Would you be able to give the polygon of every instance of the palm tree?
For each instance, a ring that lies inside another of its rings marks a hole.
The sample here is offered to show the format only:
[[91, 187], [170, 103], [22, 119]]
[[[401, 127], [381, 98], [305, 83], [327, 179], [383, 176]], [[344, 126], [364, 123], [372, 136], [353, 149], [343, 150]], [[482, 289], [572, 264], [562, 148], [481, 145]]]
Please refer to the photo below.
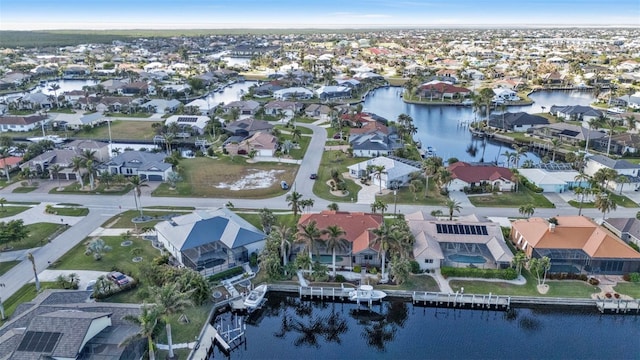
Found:
[[383, 165], [373, 165], [372, 169], [373, 175], [373, 177], [378, 179], [379, 183], [379, 194], [382, 194], [382, 175], [387, 173], [385, 170], [385, 166]]
[[72, 159], [72, 171], [74, 171], [80, 183], [81, 189], [85, 187], [84, 186], [81, 171], [84, 168], [83, 163], [83, 159], [79, 157], [75, 157], [73, 158]]
[[384, 221], [379, 228], [372, 230], [372, 232], [375, 236], [374, 240], [370, 244], [371, 247], [378, 245], [379, 249], [379, 254], [381, 257], [381, 271], [382, 279], [385, 279], [386, 253], [390, 247], [390, 228], [384, 224]]
[[589, 143], [591, 130], [597, 130], [602, 126], [601, 122], [599, 118], [591, 118], [587, 123], [589, 127], [589, 132], [588, 130], [587, 137], [585, 147], [585, 152], [588, 152]]
[[507, 150], [500, 156], [504, 156], [505, 158], [505, 167], [510, 167], [511, 164], [514, 158], [516, 153]]
[[130, 315], [126, 315], [122, 318], [133, 323], [139, 327], [139, 331], [135, 334], [123, 341], [120, 346], [127, 344], [139, 338], [146, 338], [147, 342], [149, 357], [150, 360], [155, 360], [155, 355], [153, 339], [158, 329], [158, 319], [160, 315], [156, 306], [150, 306], [143, 304], [141, 309], [141, 313], [137, 316]]
[[606, 155], [609, 156], [610, 152], [610, 148], [612, 137], [614, 136], [615, 132], [615, 128], [618, 122], [614, 119], [605, 117], [604, 124], [608, 127], [610, 131], [609, 132], [608, 142]]
[[513, 173], [512, 178], [511, 176], [511, 181], [514, 182], [515, 186], [515, 192], [518, 192], [519, 190], [519, 185], [522, 181], [523, 180], [523, 176], [517, 173]]
[[552, 158], [552, 162], [555, 162], [555, 158], [557, 149], [560, 145], [561, 143], [560, 139], [554, 138], [550, 140], [549, 143], [551, 145], [552, 153], [553, 151]]
[[626, 184], [630, 183], [628, 176], [620, 174], [615, 178], [615, 182], [616, 182], [621, 185], [620, 186], [619, 195], [622, 195], [624, 184]]
[[513, 147], [515, 151], [513, 155], [514, 164], [514, 168], [517, 168], [519, 165], [519, 161], [521, 156], [527, 157], [526, 156], [526, 151], [528, 150], [527, 146], [523, 146], [513, 145]]
[[530, 204], [525, 204], [520, 206], [518, 211], [519, 211], [520, 214], [524, 216], [531, 217], [535, 211], [535, 209], [534, 205], [529, 203]]
[[315, 243], [319, 240], [322, 232], [318, 229], [316, 221], [312, 221], [306, 225], [299, 225], [298, 237], [298, 241], [304, 243], [306, 248], [308, 249], [310, 261], [313, 262], [312, 253], [315, 247]]
[[426, 198], [428, 196], [429, 178], [434, 175], [443, 164], [442, 158], [435, 156], [429, 157], [423, 161], [422, 165], [422, 169], [424, 173], [426, 179], [425, 196]]
[[380, 200], [375, 200], [371, 205], [371, 209], [372, 213], [376, 213], [379, 209], [380, 210], [383, 217], [385, 212], [388, 208], [388, 206], [384, 201]]
[[302, 199], [302, 194], [299, 193], [295, 191], [286, 196], [286, 200], [289, 207], [290, 206], [293, 212], [294, 218], [297, 218], [298, 213], [300, 210], [300, 203]]
[[62, 170], [62, 167], [58, 164], [53, 164], [53, 165], [49, 167], [49, 173], [50, 171], [52, 177], [56, 178], [58, 181], [58, 187], [60, 187], [60, 180], [59, 175]]
[[11, 157], [10, 151], [8, 147], [4, 147], [0, 152], [0, 159], [2, 159], [4, 168], [5, 175], [7, 179], [7, 183], [8, 182], [12, 181], [10, 180], [9, 167], [6, 160], [7, 158]]
[[336, 278], [336, 250], [343, 250], [346, 246], [347, 241], [344, 237], [347, 233], [339, 226], [335, 225], [331, 225], [322, 231], [322, 233], [327, 235], [325, 242], [327, 250], [332, 251], [332, 257], [333, 277]]
[[141, 178], [137, 175], [136, 175], [129, 178], [129, 182], [133, 187], [133, 191], [136, 208], [140, 212], [140, 216], [143, 217], [143, 208], [141, 202], [141, 188], [149, 185], [146, 184], [147, 180]]
[[453, 199], [449, 198], [446, 202], [445, 205], [448, 209], [449, 213], [449, 220], [452, 220], [454, 211], [456, 211], [459, 213], [462, 208], [459, 202]]
[[291, 134], [292, 136], [292, 141], [297, 142], [299, 142], [300, 139], [302, 134], [301, 130], [298, 128], [297, 128], [293, 130]]
[[597, 209], [603, 213], [602, 221], [604, 222], [604, 219], [607, 213], [613, 210], [616, 210], [617, 206], [615, 202], [605, 193], [597, 194], [595, 199], [594, 204]]
[[512, 263], [514, 267], [515, 267], [518, 274], [519, 275], [521, 275], [521, 271], [527, 260], [526, 254], [522, 251], [517, 251], [512, 260]]
[[34, 274], [36, 290], [38, 293], [40, 290], [40, 282], [38, 276], [37, 267], [36, 269], [35, 259], [31, 251], [27, 255], [28, 260], [32, 263], [32, 267]]
[[57, 91], [60, 90], [60, 85], [56, 83], [54, 83], [50, 86], [50, 90], [54, 92], [55, 101], [56, 105], [56, 107], [59, 107], [58, 99], [57, 95]]
[[272, 233], [277, 237], [280, 242], [280, 250], [282, 258], [283, 265], [286, 269], [288, 262], [288, 253], [291, 248], [294, 239], [296, 234], [293, 233], [294, 229], [286, 225], [281, 225], [279, 226], [273, 226]]
[[169, 354], [168, 355], [169, 358], [174, 358], [170, 319], [171, 315], [182, 312], [187, 308], [193, 305], [193, 303], [190, 297], [192, 290], [186, 292], [181, 289], [179, 284], [175, 282], [171, 282], [159, 288], [157, 287], [151, 287], [149, 290], [154, 300], [158, 312], [162, 317], [166, 325], [167, 338]]
[[585, 196], [589, 193], [589, 189], [581, 187], [582, 183], [589, 180], [589, 177], [581, 171], [574, 177], [574, 181], [580, 185], [575, 189], [584, 189], [580, 191], [581, 195], [578, 215], [580, 216], [581, 214], [582, 209]]
[[538, 285], [544, 285], [546, 279], [546, 275], [551, 266], [549, 258], [545, 256], [541, 258], [533, 258], [529, 260], [529, 267], [530, 271], [534, 274], [537, 279]]
[[334, 203], [331, 203], [327, 205], [327, 209], [334, 211], [339, 211], [339, 205], [337, 203], [333, 202]]

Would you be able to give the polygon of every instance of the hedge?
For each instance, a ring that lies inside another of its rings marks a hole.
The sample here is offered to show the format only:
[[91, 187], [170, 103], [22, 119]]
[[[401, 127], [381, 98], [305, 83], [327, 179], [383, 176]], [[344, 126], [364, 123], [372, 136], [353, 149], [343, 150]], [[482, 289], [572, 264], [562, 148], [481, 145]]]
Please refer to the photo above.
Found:
[[503, 269], [491, 269], [469, 268], [447, 267], [442, 267], [441, 270], [442, 275], [446, 278], [449, 277], [458, 277], [481, 278], [497, 279], [512, 280], [516, 279], [518, 275], [515, 269], [511, 268]]
[[235, 276], [244, 273], [244, 271], [243, 267], [239, 266], [238, 266], [213, 275], [208, 278], [209, 282], [212, 283], [222, 280], [234, 277]]

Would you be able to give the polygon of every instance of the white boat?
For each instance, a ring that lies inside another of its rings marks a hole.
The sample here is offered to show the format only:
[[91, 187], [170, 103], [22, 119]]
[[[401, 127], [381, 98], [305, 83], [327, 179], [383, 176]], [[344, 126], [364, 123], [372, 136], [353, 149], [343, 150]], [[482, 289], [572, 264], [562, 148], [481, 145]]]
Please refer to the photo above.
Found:
[[380, 290], [374, 290], [371, 285], [360, 285], [357, 289], [349, 292], [349, 300], [358, 302], [365, 301], [365, 302], [372, 301], [377, 301], [382, 299], [388, 295]]
[[247, 296], [244, 300], [244, 304], [247, 308], [251, 309], [255, 309], [261, 304], [266, 294], [267, 290], [267, 285], [262, 284], [253, 289]]
[[28, 141], [35, 142], [39, 142], [44, 141], [46, 140], [51, 141], [55, 144], [60, 144], [64, 143], [67, 139], [63, 137], [61, 137], [57, 135], [44, 135], [46, 136], [37, 137], [33, 137], [27, 138]]

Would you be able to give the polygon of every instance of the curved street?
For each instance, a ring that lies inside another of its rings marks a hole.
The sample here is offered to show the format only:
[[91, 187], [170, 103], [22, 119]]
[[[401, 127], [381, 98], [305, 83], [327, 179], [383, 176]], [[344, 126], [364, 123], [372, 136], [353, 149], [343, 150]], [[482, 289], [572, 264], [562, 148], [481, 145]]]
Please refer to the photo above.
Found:
[[[36, 190], [30, 193], [13, 193], [4, 188], [0, 193], [8, 202], [73, 203], [81, 204], [91, 210], [88, 215], [44, 246], [33, 251], [38, 271], [46, 269], [49, 261], [53, 262], [81, 241], [109, 218], [125, 210], [135, 209], [133, 192], [122, 196], [106, 195], [88, 195], [50, 194], [45, 190]], [[263, 199], [238, 199], [150, 197], [150, 189], [143, 189], [142, 206], [172, 205], [177, 206], [192, 206], [198, 209], [218, 208], [230, 201], [238, 208], [267, 208], [277, 210], [289, 209], [286, 199], [287, 194], [296, 191], [305, 197], [314, 199], [314, 209], [318, 211], [326, 208], [330, 202], [313, 195], [314, 180], [309, 179], [310, 174], [318, 171], [327, 137], [326, 129], [317, 125], [305, 124], [297, 124], [313, 130], [313, 135], [307, 152], [302, 161], [293, 184], [289, 192], [273, 198]], [[28, 260], [24, 260], [0, 277], [0, 298], [7, 299], [24, 284], [34, 279], [31, 264]], [[459, 215], [474, 214], [487, 217], [522, 217], [516, 208], [463, 207]], [[577, 215], [578, 209], [565, 206], [558, 206], [552, 209], [536, 209], [535, 216], [548, 217], [559, 215]], [[397, 204], [398, 212], [406, 214], [422, 210], [429, 212], [440, 209], [446, 213], [444, 206], [426, 206], [406, 204]], [[341, 210], [370, 212], [370, 205], [353, 202], [339, 203]], [[619, 217], [635, 217], [638, 208], [619, 208], [610, 214]], [[602, 213], [595, 209], [583, 209], [582, 213], [599, 221], [602, 217]], [[14, 260], [3, 258], [4, 254], [0, 252], [0, 261]]]

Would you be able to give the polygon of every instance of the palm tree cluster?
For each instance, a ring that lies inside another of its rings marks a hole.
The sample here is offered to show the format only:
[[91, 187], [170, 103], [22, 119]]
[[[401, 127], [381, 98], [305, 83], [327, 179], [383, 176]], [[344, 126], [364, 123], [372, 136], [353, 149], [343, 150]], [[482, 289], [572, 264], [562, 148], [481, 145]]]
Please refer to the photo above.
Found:
[[413, 135], [417, 134], [417, 128], [414, 124], [413, 119], [410, 115], [404, 114], [400, 114], [396, 121], [396, 130], [401, 141], [404, 144], [405, 139], [408, 138], [413, 143]]
[[444, 166], [443, 158], [436, 156], [430, 156], [425, 159], [422, 164], [422, 168], [423, 174], [426, 180], [425, 183], [425, 197], [428, 197], [429, 189], [429, 182], [431, 178], [433, 178], [441, 194], [452, 179], [451, 174]]
[[288, 206], [292, 209], [294, 217], [297, 218], [298, 214], [303, 210], [308, 211], [313, 207], [314, 203], [314, 199], [303, 199], [301, 194], [295, 191], [287, 195], [286, 199]]

